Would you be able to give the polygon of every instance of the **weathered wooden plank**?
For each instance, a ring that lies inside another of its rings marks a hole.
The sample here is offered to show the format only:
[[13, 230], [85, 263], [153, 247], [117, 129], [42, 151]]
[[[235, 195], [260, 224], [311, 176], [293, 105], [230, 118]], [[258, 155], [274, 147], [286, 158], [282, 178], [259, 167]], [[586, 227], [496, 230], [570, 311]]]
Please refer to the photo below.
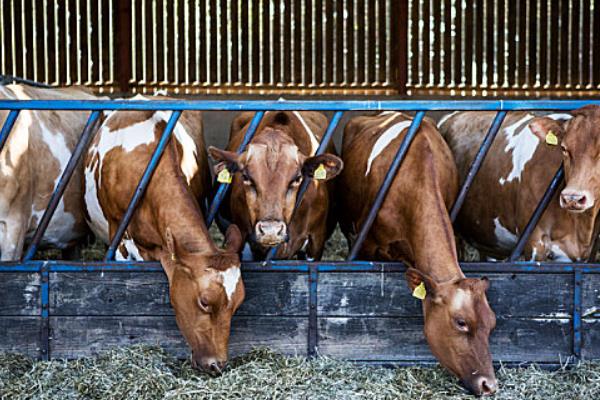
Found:
[[40, 327], [41, 327], [40, 318], [32, 317], [0, 317], [0, 352], [6, 352], [19, 353], [34, 357], [39, 356]]
[[7, 316], [35, 316], [40, 314], [40, 279], [39, 274], [21, 273], [0, 273], [0, 315]]
[[[319, 296], [318, 301], [319, 313], [329, 316], [394, 316], [409, 317], [421, 315], [421, 306], [418, 300], [411, 296], [402, 273], [320, 273], [319, 278]], [[556, 274], [549, 275], [531, 274], [488, 274], [491, 283], [488, 295], [489, 302], [498, 316], [561, 318], [568, 318], [573, 305], [572, 285], [572, 276]]]
[[[98, 353], [109, 348], [143, 343], [148, 344], [159, 345], [179, 357], [189, 357], [189, 351], [176, 325], [174, 318], [169, 316], [147, 317], [51, 317], [52, 338], [51, 345], [51, 356], [55, 358], [76, 358]], [[242, 354], [254, 347], [267, 346], [272, 349], [287, 354], [306, 354], [307, 318], [285, 317], [234, 317], [229, 347], [231, 356]]]
[[582, 357], [585, 359], [600, 359], [600, 319], [584, 319], [582, 325], [583, 330], [582, 337], [583, 341], [582, 352]]
[[582, 308], [583, 316], [587, 318], [600, 318], [600, 274], [584, 274], [582, 297]]
[[[172, 315], [167, 280], [163, 273], [95, 272], [91, 273], [51, 273], [50, 310], [51, 315], [86, 315], [90, 316], [111, 315]], [[282, 273], [268, 273], [246, 272], [243, 276], [246, 292], [246, 298], [236, 315], [307, 315], [308, 288], [306, 274]]]
[[[319, 353], [335, 357], [364, 360], [412, 361], [419, 360], [433, 360], [422, 332], [422, 320], [418, 318], [331, 318], [319, 319]], [[491, 350], [495, 361], [520, 361], [557, 362], [565, 359], [571, 352], [571, 328], [570, 321], [566, 319], [498, 319], [497, 327], [491, 338]]]

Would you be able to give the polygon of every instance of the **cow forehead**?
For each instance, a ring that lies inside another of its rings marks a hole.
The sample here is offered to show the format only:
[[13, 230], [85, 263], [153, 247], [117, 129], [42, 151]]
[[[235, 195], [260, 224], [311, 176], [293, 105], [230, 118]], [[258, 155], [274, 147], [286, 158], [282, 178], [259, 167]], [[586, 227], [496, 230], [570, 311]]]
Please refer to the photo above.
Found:
[[463, 310], [472, 306], [473, 300], [471, 294], [471, 292], [461, 288], [458, 288], [454, 293], [451, 302], [451, 310], [454, 312], [458, 312], [459, 310]]
[[246, 162], [248, 165], [253, 164], [260, 166], [266, 165], [270, 170], [286, 165], [297, 165], [300, 160], [299, 148], [295, 145], [290, 143], [274, 143], [264, 144], [260, 143], [258, 144], [249, 144], [246, 156]]

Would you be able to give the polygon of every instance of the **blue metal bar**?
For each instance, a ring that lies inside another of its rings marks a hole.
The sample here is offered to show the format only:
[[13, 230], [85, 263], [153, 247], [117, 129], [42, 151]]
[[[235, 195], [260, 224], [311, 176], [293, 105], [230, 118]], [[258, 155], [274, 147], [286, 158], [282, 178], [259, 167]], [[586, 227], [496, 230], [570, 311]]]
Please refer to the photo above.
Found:
[[572, 321], [573, 327], [573, 354], [576, 359], [580, 361], [582, 354], [582, 303], [583, 297], [582, 293], [583, 277], [583, 273], [580, 268], [575, 268], [573, 276], [574, 277], [573, 306], [573, 317]]
[[528, 240], [547, 207], [557, 191], [564, 177], [564, 167], [561, 165], [554, 176], [542, 198], [533, 213], [508, 260], [509, 261], [516, 261], [521, 255]]
[[307, 347], [307, 355], [314, 358], [317, 354], [318, 340], [318, 268], [316, 264], [312, 263], [309, 266], [309, 274], [308, 278], [309, 290], [309, 313], [308, 324]]
[[507, 113], [506, 111], [499, 111], [496, 115], [491, 126], [482, 143], [470, 167], [467, 175], [454, 204], [451, 210], [450, 217], [452, 222], [454, 222], [464, 202], [475, 177], [479, 170], [504, 120]]
[[47, 264], [43, 264], [40, 271], [41, 291], [40, 290], [41, 310], [41, 315], [40, 313], [41, 321], [40, 344], [40, 359], [46, 361], [50, 358], [49, 350], [50, 348], [49, 343], [50, 337], [49, 332], [50, 328], [49, 323], [49, 272]]
[[90, 114], [82, 134], [77, 144], [74, 149], [72, 154], [52, 194], [46, 209], [39, 223], [31, 242], [24, 255], [23, 260], [27, 261], [33, 258], [53, 215], [80, 160], [96, 130], [96, 124], [100, 116], [101, 111], [94, 111]]
[[17, 118], [19, 114], [20, 110], [11, 110], [8, 115], [2, 128], [0, 132], [0, 152], [1, 152], [5, 144]]
[[421, 122], [425, 115], [425, 111], [419, 111], [415, 116], [392, 162], [382, 183], [367, 217], [361, 227], [357, 238], [347, 258], [347, 261], [352, 261], [356, 258], [361, 247], [372, 225], [390, 187], [408, 151], [411, 144], [419, 129]]
[[[206, 222], [207, 227], [210, 227], [216, 216], [219, 208], [231, 184], [221, 183], [218, 188], [217, 192], [211, 204], [207, 215]], [[237, 149], [237, 155], [241, 155], [254, 136], [265, 113], [264, 111], [259, 111], [254, 115], [250, 124], [245, 134], [242, 142]]]
[[323, 100], [296, 100], [292, 101], [282, 100], [160, 100], [153, 101], [124, 100], [0, 100], [0, 109], [15, 110], [27, 109], [36, 110], [94, 110], [173, 111], [197, 110], [202, 111], [317, 111], [453, 111], [460, 110], [485, 111], [547, 110], [568, 111], [588, 105], [600, 105], [600, 100], [419, 100], [343, 100], [339, 101]]
[[155, 170], [168, 143], [174, 129], [181, 114], [181, 111], [173, 111], [148, 164], [141, 178], [117, 230], [111, 240], [110, 245], [105, 256], [105, 261], [113, 260], [118, 246], [129, 223], [138, 205], [141, 200]]
[[[319, 155], [324, 154], [344, 113], [338, 110], [334, 115], [328, 126], [326, 131], [314, 155]], [[310, 177], [304, 176], [296, 198], [294, 209], [290, 221], [293, 221], [295, 214], [301, 203], [304, 195], [312, 179]], [[268, 261], [274, 258], [279, 248], [279, 245], [270, 249], [266, 259]]]

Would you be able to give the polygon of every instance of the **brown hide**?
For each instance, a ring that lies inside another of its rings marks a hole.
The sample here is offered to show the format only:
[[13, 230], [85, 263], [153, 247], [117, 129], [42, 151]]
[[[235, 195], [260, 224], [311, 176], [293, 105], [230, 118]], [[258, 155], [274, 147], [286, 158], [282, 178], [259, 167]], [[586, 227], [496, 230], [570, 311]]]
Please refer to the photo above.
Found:
[[[595, 171], [599, 167], [593, 162], [600, 146], [595, 144], [591, 129], [589, 116], [582, 115], [568, 121], [568, 115], [558, 114], [542, 117], [523, 112], [513, 112], [508, 114], [480, 170], [475, 179], [457, 220], [458, 231], [479, 248], [484, 254], [497, 258], [503, 258], [509, 255], [551, 180], [564, 159], [565, 163], [566, 187], [561, 187], [560, 193], [552, 200], [526, 245], [524, 252], [524, 258], [539, 261], [548, 260], [565, 261], [585, 259], [589, 254], [593, 233], [593, 225], [598, 209], [597, 201], [586, 210], [572, 213], [561, 207], [560, 197], [569, 196], [576, 204], [572, 208], [583, 206], [583, 202], [591, 202], [600, 195]], [[451, 116], [440, 127], [455, 156], [462, 181], [495, 115], [493, 112], [463, 112]], [[557, 145], [545, 144], [545, 136], [550, 131], [563, 141]], [[560, 146], [567, 146], [572, 158], [562, 154]], [[577, 197], [583, 190], [588, 194], [583, 197]]]
[[[209, 191], [210, 177], [202, 132], [201, 113], [185, 111], [182, 115], [176, 129], [183, 129], [192, 139], [196, 146], [195, 160], [199, 169], [192, 177], [184, 176], [184, 151], [175, 131], [155, 171], [144, 196], [127, 229], [126, 236], [130, 247], [121, 246], [119, 251], [126, 256], [133, 245], [144, 260], [159, 260], [169, 279], [171, 301], [179, 328], [192, 350], [192, 364], [214, 374], [221, 371], [227, 359], [227, 349], [232, 315], [244, 299], [244, 289], [239, 270], [240, 264], [237, 252], [242, 243], [238, 228], [232, 225], [227, 234], [227, 248], [223, 250], [217, 248], [209, 236], [198, 201], [204, 201]], [[97, 189], [97, 197], [112, 237], [127, 207], [136, 186], [166, 125], [169, 113], [120, 112], [109, 115], [95, 137], [86, 158], [86, 171], [93, 170], [93, 183]], [[110, 135], [145, 135], [144, 129], [153, 129], [154, 140], [127, 149], [120, 145], [112, 147], [100, 158], [99, 148], [102, 138], [110, 140]], [[93, 220], [99, 216], [87, 202], [89, 217]], [[95, 221], [90, 221], [95, 228], [102, 225]], [[90, 198], [92, 192], [86, 192], [86, 201]]]
[[[233, 122], [227, 151], [211, 148], [209, 153], [217, 161], [216, 172], [226, 167], [234, 173], [231, 194], [222, 208], [224, 216], [239, 226], [257, 256], [263, 257], [270, 247], [280, 245], [276, 258], [292, 258], [300, 251], [305, 251], [308, 258], [317, 259], [321, 257], [326, 240], [332, 232], [335, 222], [330, 211], [333, 199], [333, 185], [331, 181], [342, 168], [341, 160], [336, 156], [333, 145], [329, 146], [326, 154], [313, 156], [327, 126], [327, 120], [323, 114], [315, 112], [267, 112], [246, 150], [239, 157], [235, 154], [252, 119], [254, 113], [242, 113]], [[311, 176], [321, 163], [327, 171], [327, 180], [313, 180], [309, 186], [296, 213], [291, 219], [302, 176]]]
[[[422, 281], [428, 290], [423, 302], [425, 335], [433, 353], [443, 365], [460, 378], [470, 390], [478, 394], [494, 392], [497, 387], [488, 342], [489, 335], [495, 324], [495, 317], [486, 300], [487, 281], [464, 277], [458, 265], [453, 231], [447, 210], [454, 200], [458, 187], [457, 172], [450, 152], [436, 128], [430, 121], [424, 120], [390, 189], [359, 253], [359, 259], [390, 261], [403, 261], [412, 266], [407, 272], [408, 285], [413, 291]], [[345, 167], [339, 178], [337, 189], [341, 227], [350, 242], [354, 240], [372, 204], [392, 160], [412, 120], [404, 114], [387, 112], [374, 116], [364, 116], [353, 118], [344, 131], [342, 156]]]

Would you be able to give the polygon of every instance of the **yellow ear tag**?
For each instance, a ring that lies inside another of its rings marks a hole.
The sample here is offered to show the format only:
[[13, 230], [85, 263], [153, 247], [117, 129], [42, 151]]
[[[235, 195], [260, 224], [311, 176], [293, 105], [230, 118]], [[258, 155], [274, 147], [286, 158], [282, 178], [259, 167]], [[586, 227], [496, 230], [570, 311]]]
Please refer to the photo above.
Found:
[[425, 286], [423, 282], [421, 282], [414, 290], [412, 294], [415, 298], [422, 300], [425, 299], [427, 293], [426, 290]]
[[217, 181], [221, 183], [225, 183], [228, 184], [232, 182], [232, 176], [226, 167], [219, 172], [217, 177]]
[[325, 180], [327, 177], [327, 173], [325, 168], [323, 164], [320, 164], [316, 170], [315, 170], [313, 175], [314, 179], [319, 180]]
[[549, 145], [555, 146], [558, 145], [558, 139], [554, 132], [550, 130], [547, 134], [545, 138], [546, 143]]
[[175, 253], [171, 253], [171, 259], [172, 261], [176, 261], [176, 257]]

